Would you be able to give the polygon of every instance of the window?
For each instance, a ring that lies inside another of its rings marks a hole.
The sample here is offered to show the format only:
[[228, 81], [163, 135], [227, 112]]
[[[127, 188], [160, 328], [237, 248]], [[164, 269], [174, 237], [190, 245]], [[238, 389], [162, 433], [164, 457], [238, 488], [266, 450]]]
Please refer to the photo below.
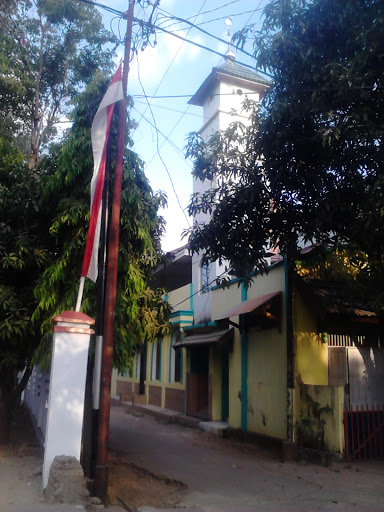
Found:
[[158, 341], [154, 343], [153, 342], [152, 351], [152, 359], [151, 376], [151, 380], [161, 380], [161, 343], [162, 342]]
[[209, 291], [210, 277], [210, 265], [209, 261], [205, 260], [203, 260], [201, 267], [201, 293], [206, 293]]
[[169, 379], [170, 382], [175, 382], [182, 383], [182, 374], [183, 352], [181, 348], [173, 348], [181, 339], [181, 334], [179, 330], [173, 335], [170, 350], [170, 356]]

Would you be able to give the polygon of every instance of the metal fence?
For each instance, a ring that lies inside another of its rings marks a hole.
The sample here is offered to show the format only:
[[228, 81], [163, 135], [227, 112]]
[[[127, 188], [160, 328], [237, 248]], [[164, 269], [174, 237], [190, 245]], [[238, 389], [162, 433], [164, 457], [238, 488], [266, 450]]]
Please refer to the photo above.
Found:
[[351, 460], [371, 458], [384, 458], [384, 404], [383, 406], [360, 408], [357, 407], [344, 410], [345, 447], [346, 460]]

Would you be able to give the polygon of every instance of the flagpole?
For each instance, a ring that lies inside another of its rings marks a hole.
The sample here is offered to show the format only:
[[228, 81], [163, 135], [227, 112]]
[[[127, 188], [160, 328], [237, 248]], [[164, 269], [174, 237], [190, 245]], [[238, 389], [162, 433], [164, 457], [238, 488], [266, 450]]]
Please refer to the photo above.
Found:
[[90, 476], [94, 479], [97, 457], [98, 426], [100, 395], [100, 388], [104, 323], [105, 301], [106, 264], [107, 252], [106, 246], [108, 227], [108, 203], [110, 174], [111, 158], [111, 138], [108, 138], [106, 157], [105, 180], [103, 194], [101, 219], [100, 244], [98, 263], [99, 268], [98, 273], [97, 308], [95, 330], [96, 338], [93, 372], [92, 401], [91, 449]]
[[75, 311], [78, 312], [80, 311], [82, 301], [83, 291], [84, 291], [85, 277], [81, 277], [80, 280], [78, 295], [76, 305]]
[[129, 0], [129, 6], [127, 16], [127, 29], [125, 39], [125, 49], [123, 75], [123, 99], [119, 104], [119, 116], [113, 192], [112, 212], [109, 236], [106, 287], [105, 298], [104, 337], [102, 355], [102, 374], [100, 391], [98, 447], [94, 494], [105, 502], [107, 498], [108, 484], [108, 456], [107, 445], [109, 434], [110, 396], [113, 349], [113, 337], [115, 314], [119, 240], [120, 209], [121, 203], [121, 193], [123, 170], [123, 160], [125, 148], [126, 120], [126, 100], [131, 44], [134, 4], [134, 0]]

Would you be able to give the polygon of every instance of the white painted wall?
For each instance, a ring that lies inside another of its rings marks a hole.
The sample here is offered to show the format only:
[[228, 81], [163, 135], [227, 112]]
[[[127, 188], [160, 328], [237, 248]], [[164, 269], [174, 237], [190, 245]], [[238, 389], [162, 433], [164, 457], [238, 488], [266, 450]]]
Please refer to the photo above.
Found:
[[[227, 76], [221, 78], [212, 89], [211, 95], [207, 97], [203, 105], [203, 125], [199, 132], [205, 141], [216, 132], [220, 130], [225, 130], [232, 123], [236, 121], [240, 121], [246, 124], [250, 121], [242, 110], [242, 104], [248, 93], [253, 93], [257, 90], [259, 86], [255, 84], [253, 88], [251, 83], [244, 86], [235, 85], [231, 77]], [[203, 254], [199, 253], [198, 255], [194, 254], [192, 258], [192, 271], [193, 293], [196, 293], [193, 298], [194, 318], [194, 324], [211, 321], [212, 311], [212, 296], [211, 292], [205, 293], [201, 293], [201, 262]], [[216, 185], [208, 181], [202, 181], [193, 179], [193, 193], [203, 193]], [[226, 262], [221, 265], [217, 262], [210, 264], [210, 281], [212, 281], [222, 274], [225, 270]], [[197, 214], [193, 220], [198, 223], [204, 223], [209, 222], [210, 214]], [[253, 94], [249, 97], [257, 102], [260, 98], [260, 94]], [[232, 112], [236, 110], [236, 115]]]
[[[81, 440], [83, 417], [85, 385], [88, 353], [90, 334], [82, 334], [70, 332], [55, 332], [53, 336], [53, 347], [48, 406], [48, 413], [45, 437], [45, 446], [43, 470], [43, 489], [47, 486], [50, 468], [55, 457], [59, 455], [73, 456], [80, 460]], [[88, 329], [89, 325], [76, 323], [76, 328]], [[63, 322], [58, 322], [58, 326], [69, 325]]]

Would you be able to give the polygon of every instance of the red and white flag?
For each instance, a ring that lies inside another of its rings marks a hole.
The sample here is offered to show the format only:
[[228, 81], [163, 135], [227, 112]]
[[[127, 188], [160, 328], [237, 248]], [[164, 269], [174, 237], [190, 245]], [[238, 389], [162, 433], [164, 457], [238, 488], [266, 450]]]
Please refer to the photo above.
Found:
[[111, 81], [108, 89], [99, 107], [94, 119], [91, 130], [91, 134], [94, 163], [94, 170], [91, 182], [91, 214], [87, 240], [81, 275], [83, 277], [87, 277], [96, 283], [98, 272], [98, 251], [99, 247], [102, 204], [102, 200], [105, 174], [106, 158], [106, 152], [110, 129], [115, 103], [123, 99], [123, 92], [121, 66], [120, 65]]

